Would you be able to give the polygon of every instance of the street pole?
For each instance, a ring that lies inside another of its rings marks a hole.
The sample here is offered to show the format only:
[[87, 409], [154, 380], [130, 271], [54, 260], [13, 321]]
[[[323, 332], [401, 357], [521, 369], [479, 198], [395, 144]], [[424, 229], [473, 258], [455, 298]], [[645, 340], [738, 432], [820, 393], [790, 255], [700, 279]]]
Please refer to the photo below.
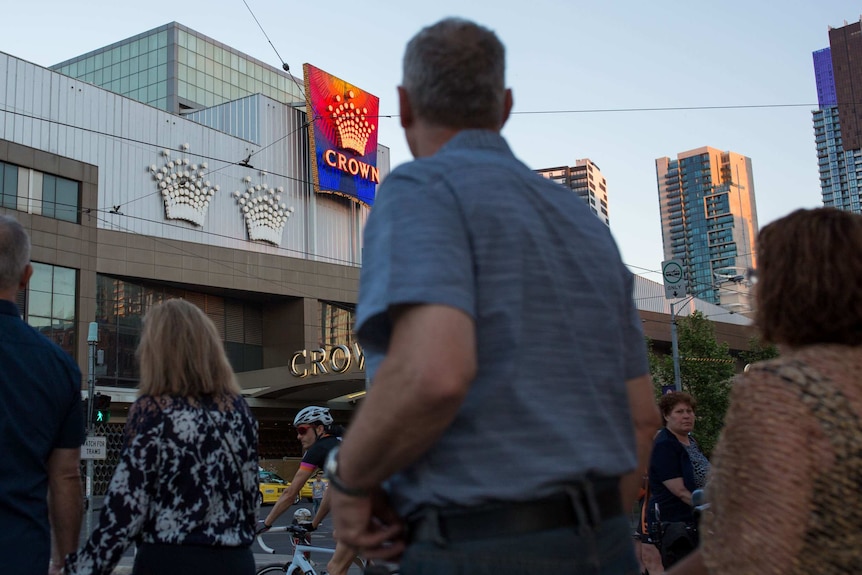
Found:
[[681, 383], [680, 362], [678, 344], [677, 319], [676, 320], [675, 305], [678, 302], [670, 302], [671, 318], [671, 333], [672, 355], [674, 374], [674, 384], [676, 393], [682, 391]]
[[[95, 398], [95, 372], [96, 346], [98, 342], [98, 322], [90, 322], [88, 333], [88, 394], [89, 400], [86, 426], [88, 439], [93, 432], [93, 418]], [[87, 464], [85, 494], [87, 506], [86, 523], [86, 532], [88, 536], [92, 531], [92, 526], [93, 504], [92, 498], [94, 475], [94, 464], [92, 458], [87, 458]]]

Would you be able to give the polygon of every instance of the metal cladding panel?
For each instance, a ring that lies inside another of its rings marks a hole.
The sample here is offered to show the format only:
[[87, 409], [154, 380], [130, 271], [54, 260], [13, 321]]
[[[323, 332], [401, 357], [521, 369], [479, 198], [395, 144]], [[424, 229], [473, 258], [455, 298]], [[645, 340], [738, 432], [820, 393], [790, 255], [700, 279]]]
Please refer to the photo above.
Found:
[[[638, 310], [660, 313], [670, 315], [670, 300], [665, 299], [665, 292], [663, 284], [651, 280], [638, 275], [634, 275], [633, 297]], [[676, 307], [677, 316], [686, 316], [696, 311], [702, 312], [705, 317], [713, 321], [739, 325], [752, 325], [751, 319], [722, 307], [697, 298], [692, 298], [681, 307]], [[689, 296], [674, 301], [684, 302]]]
[[[98, 166], [99, 170], [98, 206], [90, 215], [97, 218], [99, 227], [151, 236], [350, 265], [360, 265], [362, 232], [369, 208], [327, 196], [314, 196], [309, 175], [309, 157], [304, 112], [257, 94], [226, 109], [259, 122], [251, 131], [259, 135], [259, 145], [187, 118], [177, 116], [69, 77], [0, 53], [0, 138]], [[159, 171], [171, 161], [186, 160], [203, 172], [200, 179], [220, 188], [211, 199], [200, 226], [187, 221], [166, 219], [165, 203], [151, 167]], [[283, 189], [281, 202], [294, 209], [283, 230], [280, 245], [250, 240], [243, 214], [234, 192], [246, 193], [250, 187], [259, 185]], [[381, 176], [389, 172], [388, 149], [381, 147], [378, 152], [385, 160], [380, 170]], [[198, 120], [207, 121], [217, 117], [199, 114]], [[250, 155], [249, 167], [238, 164]]]

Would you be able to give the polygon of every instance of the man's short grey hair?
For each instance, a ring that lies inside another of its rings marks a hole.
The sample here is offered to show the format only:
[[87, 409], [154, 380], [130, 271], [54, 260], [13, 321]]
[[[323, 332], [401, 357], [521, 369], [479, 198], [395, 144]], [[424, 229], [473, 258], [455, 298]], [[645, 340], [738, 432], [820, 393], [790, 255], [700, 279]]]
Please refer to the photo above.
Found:
[[0, 214], [0, 289], [5, 290], [18, 285], [30, 260], [31, 243], [28, 235], [21, 224], [13, 217]]
[[498, 129], [502, 123], [505, 98], [505, 47], [491, 30], [464, 19], [449, 18], [423, 29], [408, 43], [403, 60], [403, 87], [408, 93], [412, 111], [418, 117], [434, 125], [457, 129]]

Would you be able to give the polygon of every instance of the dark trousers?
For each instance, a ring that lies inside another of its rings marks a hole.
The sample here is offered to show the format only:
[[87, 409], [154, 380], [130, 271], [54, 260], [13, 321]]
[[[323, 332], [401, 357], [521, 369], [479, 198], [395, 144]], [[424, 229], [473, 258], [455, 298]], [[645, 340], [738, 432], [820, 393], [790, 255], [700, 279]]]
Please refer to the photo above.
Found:
[[161, 544], [141, 544], [138, 549], [131, 575], [187, 575], [191, 573], [199, 573], [209, 575], [254, 575], [255, 571], [254, 557], [249, 547], [215, 547]]

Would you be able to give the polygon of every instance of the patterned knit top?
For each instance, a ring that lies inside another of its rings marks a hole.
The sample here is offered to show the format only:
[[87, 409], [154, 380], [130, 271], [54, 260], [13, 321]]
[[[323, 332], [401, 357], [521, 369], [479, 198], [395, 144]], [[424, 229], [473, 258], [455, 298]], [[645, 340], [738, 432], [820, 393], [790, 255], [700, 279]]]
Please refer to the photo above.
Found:
[[862, 420], [862, 348], [837, 345], [815, 345], [786, 353], [780, 358], [754, 365], [734, 386], [725, 427], [713, 458], [713, 475], [706, 492], [712, 507], [702, 518], [702, 556], [710, 574], [817, 574], [832, 575], [862, 572]]

